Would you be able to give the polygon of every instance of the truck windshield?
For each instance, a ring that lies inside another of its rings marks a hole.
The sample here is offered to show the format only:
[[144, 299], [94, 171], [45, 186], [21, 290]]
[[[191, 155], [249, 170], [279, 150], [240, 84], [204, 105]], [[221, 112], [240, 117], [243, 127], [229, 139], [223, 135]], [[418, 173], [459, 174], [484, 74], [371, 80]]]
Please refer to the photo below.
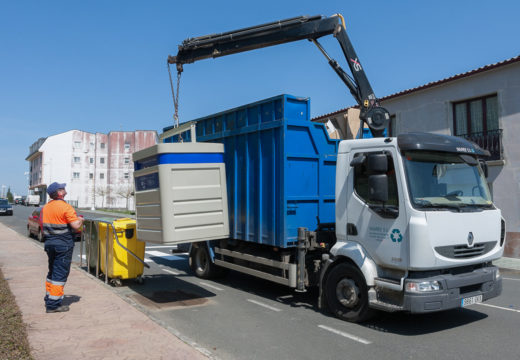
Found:
[[412, 205], [417, 208], [435, 210], [454, 209], [459, 211], [482, 208], [493, 208], [490, 194], [485, 177], [475, 158], [469, 155], [421, 151], [407, 151], [404, 156], [404, 160], [407, 179]]

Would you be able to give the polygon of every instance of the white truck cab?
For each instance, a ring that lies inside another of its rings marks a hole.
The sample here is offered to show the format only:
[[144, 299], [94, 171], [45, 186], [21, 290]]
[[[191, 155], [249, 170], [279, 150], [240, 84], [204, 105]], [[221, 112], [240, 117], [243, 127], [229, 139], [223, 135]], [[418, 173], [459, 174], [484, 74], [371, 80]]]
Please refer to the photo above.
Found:
[[[393, 138], [346, 140], [340, 143], [337, 160], [336, 183], [336, 243], [330, 251], [326, 273], [322, 278], [324, 283], [332, 281], [336, 283], [322, 285], [329, 306], [336, 314], [343, 313], [346, 320], [361, 320], [370, 312], [368, 308], [375, 308], [387, 311], [402, 311], [420, 313], [444, 310], [473, 304], [500, 295], [502, 286], [499, 271], [491, 262], [503, 256], [505, 224], [500, 211], [493, 205], [485, 175], [487, 168], [479, 159], [486, 151], [463, 139], [450, 136], [416, 133], [409, 133]], [[359, 268], [366, 283], [366, 288], [350, 276], [329, 276], [332, 269], [345, 262]]]

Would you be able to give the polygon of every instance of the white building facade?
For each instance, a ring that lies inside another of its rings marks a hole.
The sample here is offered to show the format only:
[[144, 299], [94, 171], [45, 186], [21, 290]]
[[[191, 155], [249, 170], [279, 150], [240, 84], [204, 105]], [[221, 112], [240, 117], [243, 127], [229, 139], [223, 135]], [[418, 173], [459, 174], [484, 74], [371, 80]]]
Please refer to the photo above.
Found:
[[132, 153], [156, 144], [158, 140], [156, 131], [147, 130], [110, 132], [109, 134], [97, 133], [90, 133], [78, 130], [72, 130], [63, 133], [40, 139], [31, 146], [29, 156], [25, 159], [30, 162], [29, 188], [30, 192], [40, 195], [40, 202], [45, 204], [48, 200], [46, 193], [46, 187], [54, 181], [67, 184], [67, 201], [77, 207], [84, 208], [104, 208], [133, 209], [133, 170]]

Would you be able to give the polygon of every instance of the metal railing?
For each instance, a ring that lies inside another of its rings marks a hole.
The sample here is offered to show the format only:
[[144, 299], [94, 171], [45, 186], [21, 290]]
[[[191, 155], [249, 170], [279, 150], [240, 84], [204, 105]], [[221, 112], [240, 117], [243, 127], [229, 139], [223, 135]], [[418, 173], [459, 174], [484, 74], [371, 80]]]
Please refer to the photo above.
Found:
[[491, 157], [486, 160], [502, 160], [503, 158], [502, 137], [503, 129], [494, 130], [482, 132], [478, 132], [467, 134], [459, 134], [458, 136], [474, 142], [479, 145], [483, 149], [487, 150], [491, 153]]

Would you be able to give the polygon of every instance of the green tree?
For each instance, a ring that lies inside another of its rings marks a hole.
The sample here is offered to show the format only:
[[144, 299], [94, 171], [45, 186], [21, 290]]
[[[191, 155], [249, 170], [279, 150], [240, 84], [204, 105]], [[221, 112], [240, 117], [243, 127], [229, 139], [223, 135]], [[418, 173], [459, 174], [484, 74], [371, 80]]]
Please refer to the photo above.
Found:
[[13, 203], [13, 193], [12, 195], [11, 191], [9, 186], [7, 193], [7, 198], [9, 202], [9, 203]]

